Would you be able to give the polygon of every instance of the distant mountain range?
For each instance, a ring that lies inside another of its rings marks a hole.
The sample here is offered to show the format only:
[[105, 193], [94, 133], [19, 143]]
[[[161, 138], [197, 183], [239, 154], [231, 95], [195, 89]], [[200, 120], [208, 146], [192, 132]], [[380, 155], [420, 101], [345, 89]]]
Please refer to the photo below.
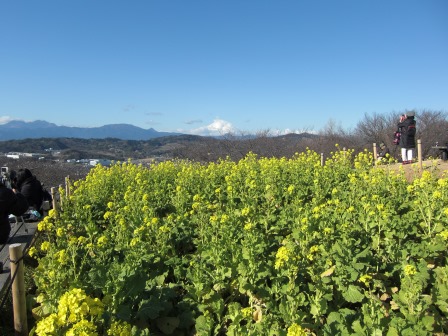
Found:
[[180, 133], [158, 132], [152, 128], [146, 129], [128, 124], [111, 124], [98, 127], [87, 128], [77, 127], [59, 126], [55, 124], [40, 120], [30, 122], [20, 121], [16, 120], [0, 125], [0, 141], [11, 140], [15, 140], [41, 138], [69, 138], [96, 139], [115, 138], [125, 140], [147, 140], [165, 136], [180, 135]]

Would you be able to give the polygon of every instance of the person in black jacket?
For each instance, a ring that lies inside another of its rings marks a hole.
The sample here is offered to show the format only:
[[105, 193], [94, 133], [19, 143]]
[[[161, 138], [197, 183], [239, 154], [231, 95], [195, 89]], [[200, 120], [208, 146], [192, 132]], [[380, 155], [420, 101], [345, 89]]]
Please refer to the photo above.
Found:
[[26, 199], [23, 195], [8, 188], [2, 183], [0, 183], [0, 244], [5, 244], [8, 240], [11, 229], [9, 219], [9, 215], [12, 214], [16, 216], [19, 216], [25, 213], [28, 209], [28, 203]]
[[35, 177], [29, 169], [25, 168], [18, 170], [15, 176], [15, 180], [13, 181], [13, 185], [20, 193], [24, 195], [28, 202], [29, 206], [40, 212], [42, 216], [41, 208], [43, 200], [43, 190], [41, 182]]
[[399, 144], [401, 148], [402, 164], [407, 164], [412, 163], [415, 146], [416, 125], [415, 116], [415, 111], [408, 111], [405, 115], [400, 118], [400, 121], [397, 126], [400, 133], [400, 139]]
[[380, 150], [379, 154], [378, 155], [378, 161], [387, 160], [390, 155], [390, 151], [388, 147], [382, 142], [379, 146]]

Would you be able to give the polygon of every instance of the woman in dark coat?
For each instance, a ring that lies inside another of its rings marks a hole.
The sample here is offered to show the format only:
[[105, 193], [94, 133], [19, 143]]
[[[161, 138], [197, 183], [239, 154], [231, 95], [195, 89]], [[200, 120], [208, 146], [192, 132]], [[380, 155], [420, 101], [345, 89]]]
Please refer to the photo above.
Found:
[[415, 146], [416, 125], [415, 116], [415, 111], [410, 111], [405, 114], [405, 116], [401, 118], [398, 124], [398, 129], [400, 133], [400, 142], [399, 142], [401, 149], [402, 163], [407, 164], [412, 163]]
[[20, 193], [24, 195], [28, 202], [29, 206], [40, 212], [43, 200], [43, 190], [41, 182], [33, 175], [30, 170], [25, 168], [26, 169], [19, 169], [17, 172], [14, 185], [16, 189], [18, 189]]
[[11, 229], [9, 219], [9, 215], [12, 214], [16, 216], [19, 216], [25, 213], [28, 209], [28, 204], [26, 199], [23, 195], [8, 188], [2, 183], [0, 183], [0, 244], [5, 244], [8, 240]]

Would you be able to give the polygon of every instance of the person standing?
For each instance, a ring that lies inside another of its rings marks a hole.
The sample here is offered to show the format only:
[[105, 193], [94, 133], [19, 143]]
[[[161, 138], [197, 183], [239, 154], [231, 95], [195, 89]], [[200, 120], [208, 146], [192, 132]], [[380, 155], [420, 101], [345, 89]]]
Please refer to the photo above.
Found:
[[4, 244], [7, 243], [11, 229], [11, 226], [9, 220], [9, 215], [12, 214], [16, 216], [20, 216], [24, 214], [28, 209], [28, 203], [25, 197], [20, 193], [8, 188], [2, 183], [0, 183], [0, 244]]
[[408, 111], [405, 115], [400, 117], [400, 121], [397, 126], [400, 133], [400, 137], [399, 144], [401, 148], [402, 164], [408, 164], [412, 163], [414, 154], [416, 129], [415, 112], [413, 111]]

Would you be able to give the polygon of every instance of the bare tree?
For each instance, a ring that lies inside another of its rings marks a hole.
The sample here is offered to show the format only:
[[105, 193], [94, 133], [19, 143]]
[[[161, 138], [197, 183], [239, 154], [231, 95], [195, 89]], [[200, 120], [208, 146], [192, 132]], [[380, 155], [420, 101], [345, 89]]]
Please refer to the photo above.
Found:
[[[399, 146], [393, 145], [393, 135], [397, 128], [400, 114], [406, 114], [407, 110], [401, 112], [393, 112], [383, 115], [375, 113], [371, 115], [365, 114], [364, 119], [358, 123], [355, 129], [355, 133], [358, 137], [366, 146], [370, 146], [374, 143], [378, 144], [382, 142], [386, 144], [389, 148], [392, 156], [399, 157]], [[416, 111], [417, 131], [417, 139], [421, 139], [422, 143], [422, 156], [426, 157], [430, 155], [437, 155], [437, 151], [430, 148], [437, 142], [444, 144], [448, 140], [448, 136], [447, 132], [448, 128], [447, 114], [445, 112], [437, 111], [421, 110], [423, 111]]]
[[436, 145], [436, 142], [440, 146], [446, 146], [448, 139], [448, 128], [447, 113], [440, 111], [434, 111], [425, 110], [416, 113], [417, 125], [417, 138], [421, 139], [422, 143], [422, 153], [423, 157], [432, 156], [436, 156], [440, 155], [440, 151], [430, 148]]

